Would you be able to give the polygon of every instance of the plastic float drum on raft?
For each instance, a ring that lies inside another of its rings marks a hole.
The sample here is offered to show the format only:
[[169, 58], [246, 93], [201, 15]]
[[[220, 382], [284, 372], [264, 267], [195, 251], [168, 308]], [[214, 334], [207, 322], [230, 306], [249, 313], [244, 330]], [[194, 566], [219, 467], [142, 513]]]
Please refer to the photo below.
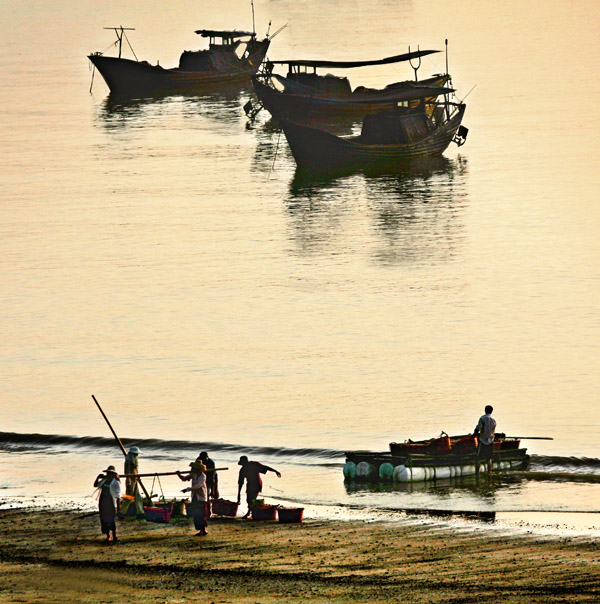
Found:
[[435, 468], [435, 478], [438, 479], [443, 479], [450, 478], [451, 476], [451, 468], [446, 466], [447, 467], [439, 467]]
[[393, 477], [394, 482], [400, 482], [404, 483], [412, 481], [412, 477], [411, 468], [408, 468], [403, 465], [399, 465], [394, 468]]
[[350, 480], [354, 480], [356, 477], [356, 463], [352, 461], [349, 461], [344, 465], [343, 472], [345, 479]]
[[356, 466], [356, 479], [368, 479], [373, 475], [374, 471], [374, 466], [366, 461], [360, 461]]
[[394, 472], [394, 465], [388, 462], [383, 462], [379, 467], [379, 477], [381, 480], [390, 481], [392, 480]]
[[412, 482], [416, 482], [425, 481], [426, 479], [426, 473], [425, 468], [421, 467], [413, 467], [411, 468], [412, 478]]

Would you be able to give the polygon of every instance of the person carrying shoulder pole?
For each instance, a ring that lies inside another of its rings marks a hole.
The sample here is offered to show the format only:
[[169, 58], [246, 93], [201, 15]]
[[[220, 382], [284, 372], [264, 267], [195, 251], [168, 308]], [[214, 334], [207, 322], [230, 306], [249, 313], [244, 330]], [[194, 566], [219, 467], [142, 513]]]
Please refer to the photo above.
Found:
[[128, 496], [123, 503], [121, 512], [124, 517], [127, 513], [131, 505], [134, 504], [137, 518], [145, 518], [143, 503], [143, 498], [139, 489], [138, 480], [135, 476], [139, 473], [139, 463], [138, 458], [140, 451], [136, 445], [129, 448], [124, 464], [124, 474], [127, 475], [126, 480], [126, 495]]
[[490, 405], [485, 406], [485, 414], [481, 416], [475, 429], [473, 434], [478, 437], [477, 460], [476, 466], [478, 471], [480, 460], [484, 460], [487, 464], [489, 475], [492, 471], [493, 455], [493, 445], [495, 436], [496, 424], [496, 420], [491, 416], [494, 408]]
[[191, 486], [182, 490], [182, 492], [189, 492], [192, 494], [189, 508], [194, 519], [194, 525], [197, 531], [196, 536], [207, 536], [207, 526], [210, 515], [210, 509], [208, 497], [206, 474], [206, 466], [198, 459], [194, 462], [190, 463], [191, 472], [185, 475], [180, 472], [176, 473], [182, 481], [191, 481]]

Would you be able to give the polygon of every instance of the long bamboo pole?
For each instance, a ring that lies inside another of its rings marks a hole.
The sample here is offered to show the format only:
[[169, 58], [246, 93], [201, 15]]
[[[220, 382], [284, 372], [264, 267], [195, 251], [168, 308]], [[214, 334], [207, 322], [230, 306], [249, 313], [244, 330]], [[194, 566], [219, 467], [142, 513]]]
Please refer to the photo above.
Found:
[[[127, 452], [121, 441], [117, 435], [111, 424], [94, 395], [91, 395], [100, 412], [105, 420], [112, 433], [120, 448], [124, 456], [127, 456]], [[147, 498], [151, 500], [150, 494], [148, 492], [142, 482], [138, 477], [136, 480], [144, 492]]]
[[[175, 475], [188, 473], [192, 470], [188, 469], [187, 470], [166, 472], [149, 473], [135, 474], [121, 474], [120, 476], [125, 478], [136, 477], [143, 477], [166, 476]], [[206, 472], [210, 472], [228, 470], [228, 467], [224, 467], [222, 468], [215, 468], [207, 469]]]

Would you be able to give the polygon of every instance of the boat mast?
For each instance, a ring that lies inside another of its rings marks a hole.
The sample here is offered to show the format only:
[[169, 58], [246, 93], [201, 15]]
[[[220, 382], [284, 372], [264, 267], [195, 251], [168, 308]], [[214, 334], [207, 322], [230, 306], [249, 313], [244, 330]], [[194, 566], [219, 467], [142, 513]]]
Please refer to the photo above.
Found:
[[[446, 75], [447, 81], [449, 80], [448, 59], [448, 39], [445, 39], [445, 47], [446, 69]], [[446, 108], [446, 115], [447, 119], [450, 119], [449, 99], [449, 95], [444, 95], [445, 102]]]
[[119, 48], [118, 58], [121, 59], [122, 49], [122, 42], [124, 35], [125, 37], [124, 31], [134, 31], [136, 28], [123, 28], [123, 25], [118, 27], [105, 27], [104, 29], [114, 30], [118, 40]]
[[253, 33], [256, 34], [255, 21], [254, 1], [255, 0], [251, 0], [252, 13], [253, 27]]

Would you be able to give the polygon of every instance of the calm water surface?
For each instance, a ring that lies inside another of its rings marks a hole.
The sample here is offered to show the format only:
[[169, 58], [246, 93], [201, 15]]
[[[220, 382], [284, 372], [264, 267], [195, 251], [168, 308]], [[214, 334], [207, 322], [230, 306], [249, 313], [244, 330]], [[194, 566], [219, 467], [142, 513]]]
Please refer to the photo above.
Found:
[[[146, 469], [167, 468], [196, 455], [196, 445], [165, 445], [163, 440], [208, 443], [230, 470], [221, 480], [233, 498], [236, 460], [242, 448], [285, 472], [270, 494], [297, 500], [378, 508], [443, 507], [460, 509], [598, 511], [597, 484], [501, 479], [495, 485], [419, 485], [404, 489], [345, 488], [340, 475], [344, 449], [385, 449], [389, 441], [471, 431], [485, 403], [493, 403], [500, 430], [513, 435], [554, 437], [554, 441], [526, 441], [543, 468], [598, 474], [598, 435], [600, 259], [598, 176], [600, 131], [593, 104], [599, 97], [598, 2], [506, 2], [494, 5], [468, 1], [256, 2], [257, 32], [290, 24], [273, 42], [269, 58], [376, 59], [417, 47], [442, 49], [448, 37], [450, 70], [460, 99], [467, 95], [468, 144], [406, 174], [313, 180], [299, 177], [285, 141], [263, 111], [251, 125], [241, 109], [252, 93], [243, 89], [205, 96], [116, 102], [98, 74], [93, 78], [85, 55], [100, 49], [114, 55], [112, 25], [137, 28], [129, 36], [138, 58], [174, 67], [182, 50], [203, 47], [195, 28], [252, 28], [250, 5], [240, 1], [187, 3], [6, 1], [0, 19], [0, 126], [2, 139], [0, 407], [3, 432], [110, 436], [89, 395], [96, 394], [122, 438], [148, 439]], [[57, 461], [74, 470], [68, 484], [49, 478], [42, 491], [55, 497], [87, 494], [96, 471], [119, 459], [119, 451], [103, 441], [81, 448], [70, 442], [52, 444], [40, 437], [38, 444], [5, 442], [0, 453], [0, 482], [8, 497], [40, 491], [34, 476]], [[351, 83], [377, 86], [412, 77], [410, 66], [399, 64], [350, 72]], [[424, 58], [420, 77], [446, 70], [442, 53]]]

